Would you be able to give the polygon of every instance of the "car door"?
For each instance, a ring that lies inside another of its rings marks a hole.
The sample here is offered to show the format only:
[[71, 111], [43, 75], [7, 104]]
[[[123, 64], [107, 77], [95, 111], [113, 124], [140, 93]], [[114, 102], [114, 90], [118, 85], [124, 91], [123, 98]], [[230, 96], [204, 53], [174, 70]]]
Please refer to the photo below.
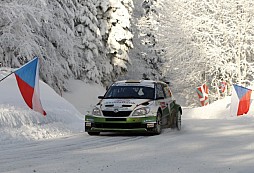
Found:
[[165, 93], [163, 89], [163, 85], [161, 83], [157, 83], [155, 87], [156, 87], [156, 97], [158, 104], [159, 104], [162, 111], [162, 125], [166, 125], [168, 122], [168, 118], [170, 114], [169, 110], [168, 101], [166, 97]]

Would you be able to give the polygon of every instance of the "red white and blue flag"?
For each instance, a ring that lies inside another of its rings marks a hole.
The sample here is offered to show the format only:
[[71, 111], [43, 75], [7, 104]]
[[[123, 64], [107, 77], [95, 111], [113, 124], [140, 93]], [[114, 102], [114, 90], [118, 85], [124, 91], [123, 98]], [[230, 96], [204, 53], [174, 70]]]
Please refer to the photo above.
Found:
[[251, 97], [252, 90], [241, 86], [235, 85], [234, 84], [232, 88], [231, 105], [230, 110], [231, 116], [235, 116], [236, 115], [238, 116], [249, 113], [248, 112], [250, 107]]
[[14, 72], [16, 77], [17, 83], [18, 85], [22, 96], [27, 105], [32, 109], [44, 115], [45, 117], [46, 113], [43, 109], [42, 105], [41, 104], [39, 90], [39, 62], [38, 57], [35, 57], [35, 58], [26, 64], [24, 65]]

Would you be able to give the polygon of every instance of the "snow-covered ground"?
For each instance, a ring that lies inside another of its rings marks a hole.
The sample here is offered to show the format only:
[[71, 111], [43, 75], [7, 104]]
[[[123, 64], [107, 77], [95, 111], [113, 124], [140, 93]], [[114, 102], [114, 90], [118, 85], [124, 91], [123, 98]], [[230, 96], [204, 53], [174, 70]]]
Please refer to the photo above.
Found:
[[[227, 172], [232, 173], [251, 173], [254, 169], [254, 105], [252, 104], [249, 114], [239, 117], [233, 117], [229, 115], [230, 103], [230, 97], [223, 99], [203, 108], [184, 108], [182, 123], [182, 130], [178, 131], [173, 129], [165, 129], [162, 134], [157, 136], [110, 133], [103, 133], [99, 136], [90, 136], [84, 133], [83, 121], [85, 112], [89, 110], [93, 104], [98, 102], [97, 96], [102, 95], [105, 89], [97, 85], [87, 84], [80, 81], [70, 81], [71, 85], [71, 91], [63, 94], [63, 97], [56, 94], [47, 84], [40, 82], [41, 97], [42, 105], [47, 113], [46, 117], [29, 109], [24, 103], [17, 87], [15, 77], [12, 75], [0, 83], [0, 89], [1, 93], [0, 102], [0, 172], [17, 173], [23, 173], [36, 172], [40, 173], [85, 172], [96, 173], [100, 172], [109, 173], [128, 173], [126, 172], [148, 173], [156, 172], [163, 173], [195, 173], [199, 172], [210, 173], [219, 172], [223, 173]], [[2, 70], [0, 76], [3, 77], [9, 73], [9, 69]]]
[[[33, 140], [53, 138], [63, 136], [69, 134], [76, 133], [82, 131], [84, 117], [82, 115], [75, 107], [63, 98], [58, 95], [57, 93], [46, 84], [40, 80], [40, 89], [41, 101], [44, 108], [47, 113], [46, 118], [39, 113], [35, 112], [29, 108], [24, 101], [19, 91], [15, 76], [13, 73], [12, 75], [7, 78], [0, 83], [0, 89], [1, 93], [0, 102], [0, 143], [9, 143], [9, 141], [24, 140]], [[2, 68], [0, 72], [0, 78], [2, 78], [10, 73], [10, 69], [6, 68]]]

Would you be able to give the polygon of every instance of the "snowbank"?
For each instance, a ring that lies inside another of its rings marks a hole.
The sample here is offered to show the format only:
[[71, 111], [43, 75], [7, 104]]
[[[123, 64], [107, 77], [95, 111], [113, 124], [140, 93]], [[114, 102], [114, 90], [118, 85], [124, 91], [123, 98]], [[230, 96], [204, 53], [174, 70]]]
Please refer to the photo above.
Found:
[[77, 110], [79, 110], [81, 114], [85, 115], [88, 112], [86, 111], [90, 111], [98, 102], [99, 101], [98, 96], [104, 95], [106, 91], [105, 88], [104, 88], [98, 84], [92, 84], [86, 83], [82, 81], [78, 80], [69, 80], [68, 84], [69, 88], [69, 91], [64, 93], [63, 92], [63, 97], [75, 106]]
[[191, 108], [184, 108], [183, 111], [183, 118], [187, 118], [204, 119], [231, 119], [229, 120], [236, 119], [244, 119], [253, 118], [254, 112], [254, 106], [252, 101], [248, 114], [240, 116], [239, 117], [230, 115], [231, 96], [228, 96], [211, 104], [203, 107]]
[[[75, 107], [59, 95], [44, 82], [40, 81], [40, 92], [42, 105], [44, 109], [47, 113], [46, 117], [30, 109], [25, 103], [19, 91], [16, 81], [15, 75], [13, 74], [7, 78], [0, 83], [0, 89], [1, 93], [0, 102], [0, 137], [1, 143], [10, 141], [15, 140], [32, 140], [53, 138], [61, 136], [79, 132], [84, 130], [83, 124], [83, 120], [82, 116], [79, 111], [77, 111]], [[10, 73], [11, 69], [5, 68], [0, 68], [0, 78], [2, 78]]]

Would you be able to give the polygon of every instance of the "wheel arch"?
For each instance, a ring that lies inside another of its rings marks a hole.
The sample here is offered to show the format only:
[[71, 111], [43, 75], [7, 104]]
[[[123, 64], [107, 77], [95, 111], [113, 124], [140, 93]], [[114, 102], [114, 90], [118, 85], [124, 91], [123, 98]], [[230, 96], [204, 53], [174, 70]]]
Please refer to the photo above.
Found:
[[158, 112], [160, 112], [162, 116], [162, 109], [159, 107], [157, 111]]
[[179, 110], [181, 115], [182, 115], [182, 110], [181, 105], [177, 104], [175, 104], [174, 109], [176, 112], [174, 113], [178, 113]]
[[179, 110], [182, 116], [182, 110], [181, 106], [179, 106]]

